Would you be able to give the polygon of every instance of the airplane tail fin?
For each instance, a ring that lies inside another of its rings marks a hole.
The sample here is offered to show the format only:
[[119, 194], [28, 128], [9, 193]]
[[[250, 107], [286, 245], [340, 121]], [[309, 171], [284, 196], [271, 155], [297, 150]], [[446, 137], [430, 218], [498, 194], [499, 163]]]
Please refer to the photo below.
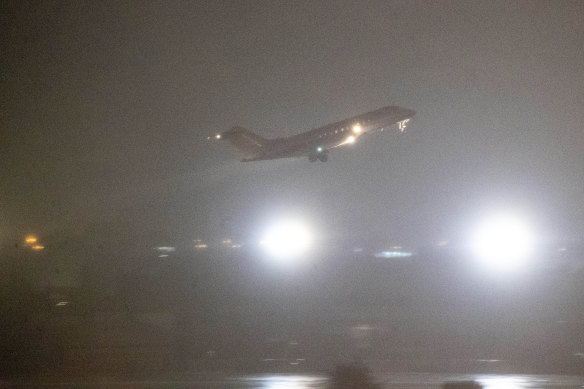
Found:
[[250, 160], [251, 159], [258, 158], [263, 155], [264, 149], [268, 142], [268, 140], [242, 127], [236, 126], [221, 134], [221, 138], [230, 141], [238, 150], [244, 154], [244, 159]]

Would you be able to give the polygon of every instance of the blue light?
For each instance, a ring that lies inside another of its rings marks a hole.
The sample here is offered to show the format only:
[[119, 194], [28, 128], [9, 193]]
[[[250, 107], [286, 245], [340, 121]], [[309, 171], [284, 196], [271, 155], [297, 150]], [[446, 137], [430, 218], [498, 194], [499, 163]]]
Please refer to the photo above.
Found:
[[323, 148], [319, 146], [319, 148], [318, 146], [316, 150], [318, 151], [316, 152], [320, 152], [319, 153], [323, 151]]
[[374, 257], [379, 258], [404, 258], [411, 257], [412, 253], [410, 252], [396, 251], [382, 251], [382, 252], [374, 254]]

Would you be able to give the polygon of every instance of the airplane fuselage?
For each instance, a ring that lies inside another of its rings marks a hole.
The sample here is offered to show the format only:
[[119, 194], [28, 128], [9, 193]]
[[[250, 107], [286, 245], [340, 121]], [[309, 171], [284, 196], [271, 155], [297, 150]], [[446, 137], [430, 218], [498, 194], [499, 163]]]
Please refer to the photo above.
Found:
[[389, 106], [314, 129], [292, 136], [273, 139], [264, 139], [244, 129], [237, 127], [218, 136], [232, 141], [245, 155], [244, 162], [252, 161], [295, 157], [308, 156], [311, 161], [320, 160], [325, 161], [329, 150], [355, 143], [360, 136], [377, 132], [396, 124], [403, 131], [407, 123], [415, 113], [415, 111], [399, 107]]

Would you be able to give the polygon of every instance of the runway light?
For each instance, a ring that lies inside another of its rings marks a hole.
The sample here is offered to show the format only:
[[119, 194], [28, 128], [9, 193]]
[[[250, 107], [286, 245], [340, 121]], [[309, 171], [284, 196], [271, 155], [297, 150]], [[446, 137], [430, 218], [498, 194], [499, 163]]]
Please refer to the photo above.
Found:
[[394, 258], [407, 258], [412, 256], [413, 255], [411, 252], [401, 251], [382, 251], [373, 255], [376, 258], [387, 258], [385, 259]]
[[362, 132], [362, 128], [360, 124], [355, 124], [352, 129], [352, 131], [356, 134], [360, 134]]
[[32, 245], [38, 242], [37, 238], [34, 236], [30, 235], [25, 238], [25, 243], [29, 245]]
[[271, 226], [267, 231], [260, 243], [268, 252], [272, 257], [283, 259], [289, 259], [300, 256], [307, 251], [310, 246], [311, 240], [311, 235], [309, 229], [302, 223], [296, 220], [285, 220]]
[[215, 134], [215, 138], [219, 140], [220, 138], [221, 140], [221, 134], [217, 134], [216, 136]]
[[525, 221], [511, 215], [499, 215], [490, 218], [480, 225], [472, 239], [472, 249], [476, 256], [480, 259], [487, 265], [496, 269], [505, 270], [515, 269], [522, 266], [533, 252], [534, 248], [534, 239], [531, 230]]
[[176, 251], [176, 248], [171, 246], [159, 246], [155, 248], [157, 249], [155, 250], [159, 250], [157, 251], [168, 253]]

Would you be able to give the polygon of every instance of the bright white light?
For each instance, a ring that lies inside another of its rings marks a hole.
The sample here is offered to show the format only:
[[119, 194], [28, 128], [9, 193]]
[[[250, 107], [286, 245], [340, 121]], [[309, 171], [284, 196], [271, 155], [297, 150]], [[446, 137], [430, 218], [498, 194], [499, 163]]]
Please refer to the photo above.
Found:
[[159, 246], [155, 248], [161, 252], [165, 252], [165, 253], [177, 251], [175, 247], [167, 246]]
[[355, 124], [352, 129], [352, 131], [356, 134], [360, 134], [362, 132], [362, 128], [360, 124]]
[[284, 259], [290, 259], [299, 256], [307, 251], [310, 246], [311, 240], [311, 235], [309, 229], [303, 224], [295, 220], [284, 220], [270, 227], [260, 244], [266, 248], [270, 255], [277, 258]]
[[410, 119], [406, 119], [398, 123], [398, 126], [399, 130], [403, 133], [405, 130]]
[[374, 254], [375, 259], [376, 258], [404, 258], [411, 257], [413, 254], [411, 252], [399, 251], [384, 251]]
[[533, 252], [534, 240], [532, 233], [528, 225], [522, 220], [516, 217], [509, 215], [499, 215], [486, 220], [477, 230], [472, 241], [472, 248], [475, 254], [488, 265], [494, 268], [501, 269], [513, 269], [522, 266]]
[[523, 388], [528, 387], [526, 377], [520, 376], [483, 376], [485, 377], [478, 376], [477, 381], [486, 389], [519, 389]]
[[215, 138], [219, 140], [220, 138], [221, 140], [221, 134], [217, 134], [216, 133]]
[[347, 143], [351, 144], [355, 142], [355, 137], [351, 135], [352, 136], [350, 136], [346, 139], [346, 143]]

